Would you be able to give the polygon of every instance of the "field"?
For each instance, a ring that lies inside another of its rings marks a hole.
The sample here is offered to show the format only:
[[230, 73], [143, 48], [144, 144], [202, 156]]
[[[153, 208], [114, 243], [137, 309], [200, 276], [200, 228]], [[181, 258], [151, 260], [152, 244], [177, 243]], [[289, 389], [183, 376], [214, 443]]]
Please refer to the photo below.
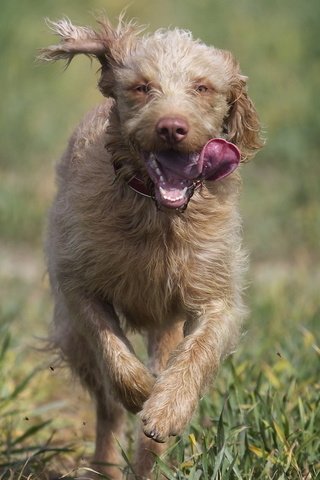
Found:
[[[162, 26], [177, 25], [190, 29], [205, 41], [234, 51], [249, 79], [249, 89], [265, 127], [267, 145], [255, 160], [243, 168], [242, 212], [244, 221], [244, 242], [251, 258], [247, 281], [246, 300], [250, 310], [244, 335], [237, 351], [223, 366], [213, 388], [201, 402], [198, 414], [187, 431], [170, 446], [166, 456], [157, 460], [155, 476], [173, 479], [311, 480], [320, 478], [320, 349], [319, 256], [320, 234], [319, 196], [320, 190], [318, 78], [320, 73], [318, 32], [319, 0], [311, 0], [303, 5], [297, 0], [242, 1], [165, 0], [157, 5], [138, 0], [128, 8], [128, 16], [135, 16], [152, 29]], [[37, 49], [52, 42], [42, 19], [47, 16], [54, 19], [66, 14], [76, 22], [93, 23], [89, 12], [105, 9], [112, 18], [117, 15], [126, 2], [92, 0], [89, 6], [70, 0], [66, 8], [65, 2], [4, 0], [0, 20], [0, 34], [2, 39], [0, 82], [1, 87], [0, 210], [0, 480], [26, 480], [62, 478], [86, 478], [94, 435], [94, 420], [86, 394], [72, 381], [67, 370], [57, 366], [44, 341], [49, 327], [52, 308], [42, 249], [47, 210], [54, 193], [54, 166], [74, 126], [88, 108], [98, 102], [96, 67], [86, 59], [77, 59], [65, 74], [61, 65], [37, 65], [34, 61]], [[134, 419], [130, 418], [127, 444], [121, 445], [127, 472], [130, 468], [134, 432]]]

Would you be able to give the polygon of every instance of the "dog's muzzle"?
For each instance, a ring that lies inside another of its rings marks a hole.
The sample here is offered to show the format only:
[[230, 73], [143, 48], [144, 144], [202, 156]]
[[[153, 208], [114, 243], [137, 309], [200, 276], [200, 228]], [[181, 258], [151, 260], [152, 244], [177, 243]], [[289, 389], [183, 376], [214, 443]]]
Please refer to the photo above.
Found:
[[144, 154], [144, 159], [149, 176], [154, 185], [154, 197], [158, 205], [168, 208], [179, 209], [184, 209], [187, 205], [196, 187], [200, 185], [204, 180], [215, 181], [224, 178], [235, 170], [238, 166], [240, 162], [241, 156], [239, 149], [233, 144], [221, 138], [215, 138], [209, 140], [199, 153], [194, 153], [186, 154], [173, 150]]

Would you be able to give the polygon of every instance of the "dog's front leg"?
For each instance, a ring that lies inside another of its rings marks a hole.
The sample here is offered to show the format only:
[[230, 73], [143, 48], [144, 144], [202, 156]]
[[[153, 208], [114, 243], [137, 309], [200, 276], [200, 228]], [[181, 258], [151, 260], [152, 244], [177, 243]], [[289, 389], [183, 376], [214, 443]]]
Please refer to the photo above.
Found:
[[77, 328], [90, 344], [95, 356], [101, 382], [104, 388], [118, 398], [127, 410], [136, 413], [142, 409], [143, 404], [149, 396], [155, 381], [154, 377], [135, 355], [133, 348], [121, 328], [118, 317], [111, 305], [102, 303], [98, 300], [79, 295], [68, 302], [73, 312], [73, 317], [77, 324]]
[[[148, 343], [149, 365], [151, 370], [157, 378], [165, 368], [167, 364], [170, 355], [177, 347], [183, 339], [183, 319], [175, 318], [171, 324], [159, 329], [153, 328], [148, 334]], [[134, 462], [135, 472], [139, 478], [149, 478], [155, 459], [156, 455], [160, 456], [165, 450], [165, 445], [155, 442], [144, 435], [142, 431], [139, 434], [138, 443]]]
[[234, 339], [236, 327], [230, 316], [225, 312], [219, 314], [213, 311], [206, 312], [206, 316], [199, 320], [198, 326], [195, 331], [187, 336], [175, 351], [169, 362], [168, 366], [156, 382], [150, 397], [146, 402], [140, 415], [144, 426], [144, 433], [149, 437], [158, 442], [164, 442], [169, 437], [181, 433], [191, 418], [200, 398], [209, 382], [218, 369], [221, 358], [230, 347], [231, 338]]

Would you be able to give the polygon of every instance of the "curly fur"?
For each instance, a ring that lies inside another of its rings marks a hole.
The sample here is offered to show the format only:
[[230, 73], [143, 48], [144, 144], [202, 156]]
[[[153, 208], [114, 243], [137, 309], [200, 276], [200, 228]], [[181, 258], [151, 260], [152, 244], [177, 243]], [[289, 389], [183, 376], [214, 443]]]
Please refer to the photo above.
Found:
[[[193, 39], [190, 32], [179, 30], [159, 30], [153, 34], [141, 36], [141, 28], [121, 18], [116, 28], [106, 20], [99, 21], [99, 31], [86, 27], [76, 27], [67, 19], [49, 23], [62, 42], [41, 51], [40, 58], [47, 61], [65, 59], [69, 64], [75, 55], [82, 53], [98, 59], [101, 65], [100, 90], [108, 99], [87, 115], [75, 131], [58, 168], [58, 192], [51, 211], [46, 246], [51, 284], [55, 301], [54, 324], [54, 342], [95, 399], [97, 406], [97, 436], [94, 466], [116, 479], [120, 477], [119, 469], [102, 463], [117, 463], [119, 459], [111, 436], [119, 434], [123, 406], [131, 412], [139, 412], [144, 432], [150, 439], [141, 434], [136, 456], [135, 471], [142, 477], [149, 476], [153, 462], [151, 451], [162, 452], [160, 442], [183, 431], [207, 386], [217, 371], [221, 360], [235, 349], [245, 311], [241, 298], [242, 278], [245, 261], [241, 246], [241, 224], [238, 208], [240, 179], [238, 171], [217, 182], [206, 182], [194, 194], [185, 212], [158, 210], [153, 202], [128, 188], [127, 179], [136, 174], [149, 181], [140, 152], [157, 150], [160, 141], [155, 132], [158, 119], [173, 113], [188, 120], [189, 136], [178, 146], [183, 151], [197, 151], [211, 138], [220, 136], [232, 141], [242, 150], [242, 162], [251, 158], [262, 145], [258, 116], [246, 90], [246, 80], [232, 54]], [[130, 329], [141, 331], [148, 336], [149, 366], [143, 366], [125, 334]], [[194, 86], [206, 84], [206, 92], [199, 93]], [[148, 94], [136, 88], [139, 84], [148, 85]], [[115, 179], [114, 164], [119, 172]]]

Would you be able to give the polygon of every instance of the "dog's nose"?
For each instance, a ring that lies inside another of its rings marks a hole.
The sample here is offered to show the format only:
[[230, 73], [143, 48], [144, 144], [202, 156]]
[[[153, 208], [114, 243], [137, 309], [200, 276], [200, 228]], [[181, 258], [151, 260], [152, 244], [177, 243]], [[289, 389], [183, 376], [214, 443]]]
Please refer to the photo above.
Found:
[[156, 126], [156, 131], [159, 136], [168, 143], [172, 144], [177, 143], [183, 140], [187, 135], [189, 130], [189, 126], [186, 120], [182, 118], [178, 117], [162, 117], [159, 121]]

